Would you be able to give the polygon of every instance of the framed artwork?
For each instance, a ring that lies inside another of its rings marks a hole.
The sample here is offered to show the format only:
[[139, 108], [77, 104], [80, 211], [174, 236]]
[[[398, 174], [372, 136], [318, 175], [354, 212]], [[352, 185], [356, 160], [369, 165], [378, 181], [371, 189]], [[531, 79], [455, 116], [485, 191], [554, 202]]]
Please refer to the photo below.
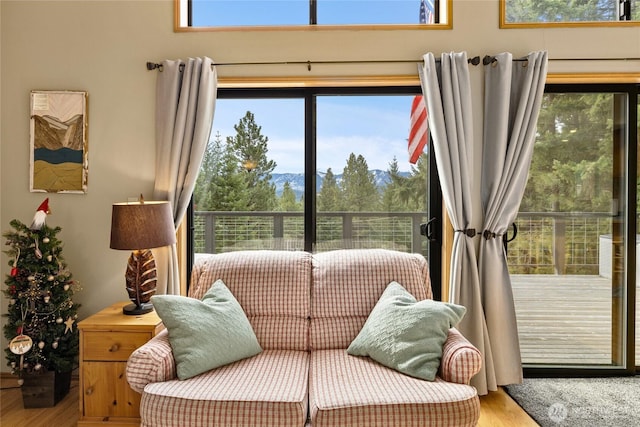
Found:
[[35, 192], [68, 193], [86, 193], [88, 176], [87, 135], [87, 101], [88, 93], [81, 91], [32, 91], [30, 99], [30, 149], [31, 153], [30, 168], [30, 191]]

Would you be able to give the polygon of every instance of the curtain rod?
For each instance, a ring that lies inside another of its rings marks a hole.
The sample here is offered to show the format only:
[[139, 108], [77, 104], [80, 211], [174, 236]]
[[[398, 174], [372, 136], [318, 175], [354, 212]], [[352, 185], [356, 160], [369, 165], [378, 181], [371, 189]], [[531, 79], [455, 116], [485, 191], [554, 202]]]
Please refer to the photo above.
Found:
[[[229, 62], [212, 64], [212, 67], [221, 66], [236, 66], [259, 65], [306, 65], [308, 70], [311, 71], [312, 65], [317, 64], [325, 65], [330, 64], [380, 64], [403, 63], [416, 63], [422, 60], [339, 60], [313, 61], [309, 60], [307, 61], [276, 61], [254, 62]], [[634, 57], [612, 57], [608, 58], [549, 58], [549, 61], [640, 61], [640, 58]], [[162, 71], [162, 64], [153, 62], [146, 62], [146, 68], [151, 71], [157, 69]], [[486, 55], [482, 59], [483, 66], [496, 62], [495, 56]], [[470, 64], [476, 66], [480, 63], [480, 57], [476, 56], [466, 60]], [[513, 61], [527, 61], [527, 58], [514, 58]], [[440, 62], [440, 58], [436, 58], [436, 62]]]
[[[369, 63], [374, 64], [403, 63], [416, 63], [421, 61], [419, 60], [338, 60], [316, 61], [308, 61], [278, 61], [256, 62], [236, 62], [218, 63], [212, 64], [212, 67], [219, 66], [234, 66], [257, 65], [306, 65], [308, 70], [310, 71], [313, 64], [365, 64]], [[162, 71], [162, 64], [153, 62], [147, 62], [146, 65], [147, 70], [153, 70], [157, 69]], [[475, 66], [480, 63], [480, 58], [478, 55], [467, 60], [468, 63]], [[436, 59], [436, 63], [441, 60]]]

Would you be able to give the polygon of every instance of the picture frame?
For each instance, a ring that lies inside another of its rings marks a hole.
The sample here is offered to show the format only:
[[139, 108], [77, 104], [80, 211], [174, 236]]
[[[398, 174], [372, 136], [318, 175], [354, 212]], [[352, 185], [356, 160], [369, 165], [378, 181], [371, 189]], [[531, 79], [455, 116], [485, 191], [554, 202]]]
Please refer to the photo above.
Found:
[[83, 194], [87, 192], [88, 176], [87, 105], [88, 94], [86, 91], [47, 91], [33, 90], [30, 95], [30, 192], [67, 193], [76, 193]]

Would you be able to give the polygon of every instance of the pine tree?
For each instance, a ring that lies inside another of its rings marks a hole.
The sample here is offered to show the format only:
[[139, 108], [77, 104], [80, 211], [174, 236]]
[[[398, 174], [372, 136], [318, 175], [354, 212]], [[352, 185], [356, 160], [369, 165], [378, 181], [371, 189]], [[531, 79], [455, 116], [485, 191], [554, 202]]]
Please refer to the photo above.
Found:
[[50, 371], [67, 372], [73, 369], [77, 364], [79, 345], [79, 337], [76, 323], [79, 305], [72, 302], [72, 296], [77, 288], [62, 256], [62, 243], [57, 237], [61, 227], [50, 228], [44, 224], [39, 230], [31, 229], [17, 219], [9, 222], [13, 230], [3, 234], [9, 247], [5, 252], [10, 258], [11, 273], [6, 276], [4, 293], [9, 303], [4, 335], [9, 342], [9, 348], [5, 349], [7, 361], [13, 372], [21, 377], [26, 373]]
[[415, 166], [411, 166], [410, 176], [408, 178], [408, 187], [410, 190], [403, 196], [407, 201], [407, 211], [427, 211], [428, 182], [429, 180], [429, 159], [428, 154], [423, 153], [419, 158]]
[[389, 181], [383, 189], [382, 198], [382, 210], [388, 212], [399, 212], [407, 210], [407, 202], [409, 197], [408, 178], [401, 175], [399, 170], [397, 158], [394, 156], [393, 160], [389, 164], [389, 169], [387, 170], [389, 177]]
[[224, 149], [222, 142], [222, 137], [219, 132], [215, 136], [214, 140], [208, 142], [198, 176], [195, 184], [193, 198], [195, 209], [205, 211], [212, 210], [212, 200], [211, 189], [209, 185], [211, 181], [221, 168]]
[[294, 211], [302, 211], [303, 209], [302, 204], [297, 201], [296, 195], [288, 181], [284, 183], [282, 195], [279, 200], [280, 210], [281, 211], [289, 212]]
[[271, 182], [271, 174], [276, 167], [276, 162], [267, 158], [268, 146], [268, 137], [261, 134], [261, 126], [256, 124], [254, 114], [247, 110], [245, 115], [234, 128], [237, 136], [227, 138], [227, 144], [233, 149], [236, 156], [245, 168], [249, 201], [248, 210], [255, 211], [267, 211], [274, 210], [277, 205], [275, 186]]
[[610, 201], [613, 197], [611, 172], [613, 168], [613, 122], [609, 119], [613, 116], [614, 97], [610, 94], [545, 94], [538, 124], [538, 132], [525, 193], [519, 209], [523, 212], [542, 212], [551, 210], [593, 212], [603, 212], [610, 209]]
[[223, 151], [222, 158], [219, 164], [219, 168], [211, 178], [208, 184], [208, 192], [210, 199], [207, 205], [209, 210], [216, 211], [248, 211], [250, 204], [249, 195], [247, 190], [248, 182], [247, 172], [241, 169], [239, 165], [239, 161], [231, 145], [226, 145]]
[[317, 196], [317, 210], [320, 212], [333, 212], [342, 210], [341, 194], [334, 174], [331, 168], [328, 168], [322, 183], [322, 187]]
[[341, 186], [344, 204], [352, 211], [358, 212], [367, 211], [376, 211], [379, 205], [380, 194], [379, 194], [375, 183], [373, 174], [369, 171], [367, 162], [361, 154], [356, 157], [352, 152], [347, 160], [347, 164], [343, 171]]

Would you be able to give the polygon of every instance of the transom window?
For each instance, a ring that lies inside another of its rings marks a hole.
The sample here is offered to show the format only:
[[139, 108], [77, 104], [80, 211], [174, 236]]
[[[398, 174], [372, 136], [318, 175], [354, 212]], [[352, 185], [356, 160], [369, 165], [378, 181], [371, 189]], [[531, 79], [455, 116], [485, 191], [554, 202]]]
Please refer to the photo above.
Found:
[[392, 26], [439, 27], [450, 22], [451, 0], [376, 0], [366, 1], [358, 0], [295, 0], [176, 0], [177, 30], [192, 28], [219, 28], [230, 29], [241, 27], [263, 28], [321, 26], [327, 27], [338, 26]]
[[502, 28], [517, 27], [522, 26], [527, 27], [534, 26], [600, 26], [623, 25], [637, 25], [640, 20], [640, 0], [582, 0], [568, 1], [546, 0], [500, 0], [500, 22]]

